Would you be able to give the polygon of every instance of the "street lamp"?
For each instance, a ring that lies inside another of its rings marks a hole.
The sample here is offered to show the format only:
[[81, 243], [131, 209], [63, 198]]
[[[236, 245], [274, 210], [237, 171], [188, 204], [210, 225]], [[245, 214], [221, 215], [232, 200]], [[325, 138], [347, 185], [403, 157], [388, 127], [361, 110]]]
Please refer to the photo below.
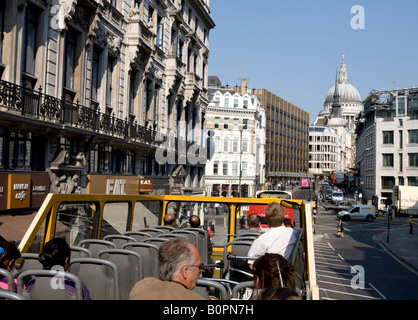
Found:
[[243, 126], [239, 126], [240, 136], [240, 149], [239, 147], [240, 152], [239, 163], [239, 181], [238, 192], [238, 196], [241, 197], [241, 187], [242, 169], [242, 138]]

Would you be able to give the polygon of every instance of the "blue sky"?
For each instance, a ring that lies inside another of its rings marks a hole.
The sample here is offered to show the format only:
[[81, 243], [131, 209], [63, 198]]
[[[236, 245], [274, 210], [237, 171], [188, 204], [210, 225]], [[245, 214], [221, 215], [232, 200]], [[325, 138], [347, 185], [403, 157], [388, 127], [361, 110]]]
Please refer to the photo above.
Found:
[[[414, 0], [314, 0], [210, 0], [211, 15], [216, 25], [210, 34], [210, 48], [209, 75], [217, 75], [225, 86], [239, 84], [241, 78], [248, 78], [248, 88], [265, 88], [310, 113], [310, 123], [312, 124], [321, 110], [328, 90], [334, 85], [336, 69], [340, 67], [343, 55], [345, 53], [349, 82], [357, 88], [363, 100], [374, 89], [398, 88], [418, 85], [418, 1]], [[357, 15], [350, 12], [354, 5], [360, 5], [364, 8], [365, 28], [356, 30], [351, 27], [351, 21]]]

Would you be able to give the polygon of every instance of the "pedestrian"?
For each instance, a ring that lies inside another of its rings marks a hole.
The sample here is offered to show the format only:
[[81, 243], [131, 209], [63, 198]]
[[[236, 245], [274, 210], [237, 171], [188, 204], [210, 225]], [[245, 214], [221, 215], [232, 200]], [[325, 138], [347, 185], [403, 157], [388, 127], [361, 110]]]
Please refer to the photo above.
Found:
[[410, 229], [409, 234], [414, 234], [413, 231], [414, 221], [413, 223], [413, 218], [411, 215], [409, 218], [409, 225]]
[[340, 219], [338, 224], [337, 227], [337, 232], [338, 236], [343, 237], [344, 237], [343, 231], [344, 231], [343, 223], [342, 219]]

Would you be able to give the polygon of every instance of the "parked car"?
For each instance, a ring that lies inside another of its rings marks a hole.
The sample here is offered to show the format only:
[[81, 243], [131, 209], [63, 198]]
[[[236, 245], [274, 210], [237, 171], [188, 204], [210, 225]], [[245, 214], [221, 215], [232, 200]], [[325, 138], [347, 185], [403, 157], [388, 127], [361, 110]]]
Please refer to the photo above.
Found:
[[353, 205], [353, 206], [348, 209], [349, 210], [338, 212], [337, 216], [345, 221], [354, 220], [365, 220], [369, 222], [371, 222], [376, 218], [375, 211], [375, 207], [371, 205]]

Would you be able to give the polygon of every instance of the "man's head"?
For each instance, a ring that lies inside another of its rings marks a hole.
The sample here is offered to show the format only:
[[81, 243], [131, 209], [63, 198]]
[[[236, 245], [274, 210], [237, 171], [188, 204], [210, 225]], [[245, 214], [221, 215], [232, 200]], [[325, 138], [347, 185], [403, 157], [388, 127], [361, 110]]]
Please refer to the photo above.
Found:
[[160, 247], [158, 256], [159, 274], [160, 279], [164, 281], [175, 281], [182, 284], [192, 291], [195, 288], [197, 280], [202, 270], [202, 264], [199, 252], [194, 246], [183, 238], [178, 237], [170, 241], [164, 242]]
[[176, 219], [175, 215], [173, 214], [166, 214], [164, 217], [164, 225], [167, 226], [174, 226]]
[[260, 216], [254, 213], [248, 216], [248, 221], [247, 221], [249, 229], [259, 230], [260, 225], [261, 221], [261, 220]]
[[282, 225], [285, 217], [285, 211], [283, 207], [278, 203], [276, 202], [272, 202], [268, 207], [265, 212], [268, 224], [271, 227], [278, 227]]
[[200, 220], [199, 216], [195, 215], [192, 215], [189, 220], [190, 227], [195, 228], [199, 228], [200, 226]]

